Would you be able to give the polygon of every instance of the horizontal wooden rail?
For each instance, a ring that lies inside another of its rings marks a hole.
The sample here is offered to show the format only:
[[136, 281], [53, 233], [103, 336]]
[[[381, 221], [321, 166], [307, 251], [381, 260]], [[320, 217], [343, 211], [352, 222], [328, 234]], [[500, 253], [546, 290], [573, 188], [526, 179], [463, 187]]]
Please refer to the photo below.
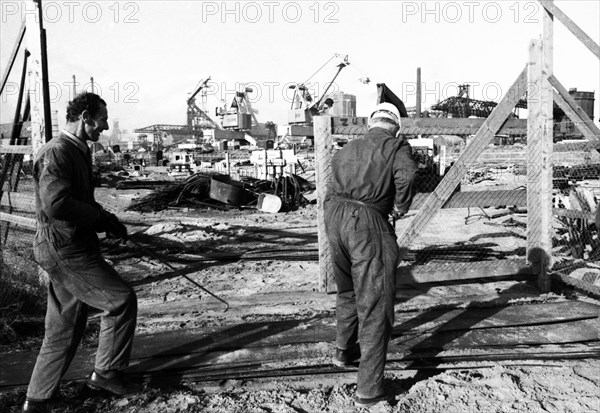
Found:
[[15, 192], [5, 192], [0, 199], [0, 206], [6, 206], [14, 208], [19, 210], [23, 210], [29, 212], [35, 212], [35, 199], [34, 195]]
[[17, 154], [32, 155], [33, 153], [33, 147], [30, 145], [4, 145], [0, 146], [0, 154]]
[[[425, 134], [430, 135], [474, 135], [484, 123], [486, 119], [482, 118], [402, 118], [400, 133], [407, 135]], [[368, 125], [366, 117], [347, 118], [339, 117], [332, 117], [332, 133], [338, 135], [361, 135], [367, 132]], [[508, 119], [498, 132], [499, 135], [526, 135], [527, 131], [527, 119]]]
[[[484, 207], [513, 206], [526, 206], [526, 189], [520, 189], [518, 190], [477, 191], [454, 192], [443, 206], [444, 209], [451, 208]], [[431, 193], [417, 193], [410, 208], [412, 209], [419, 209], [430, 194]]]
[[0, 212], [0, 221], [3, 221], [23, 226], [28, 228], [35, 229], [36, 227], [36, 220], [32, 218], [23, 217], [17, 215], [4, 213]]

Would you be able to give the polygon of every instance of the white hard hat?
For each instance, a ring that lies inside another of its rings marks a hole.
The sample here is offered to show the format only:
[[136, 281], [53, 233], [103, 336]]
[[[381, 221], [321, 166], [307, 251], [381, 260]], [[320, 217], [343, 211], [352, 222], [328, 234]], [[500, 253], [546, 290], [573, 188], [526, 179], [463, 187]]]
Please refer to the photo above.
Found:
[[393, 121], [398, 124], [400, 124], [400, 115], [399, 111], [396, 106], [390, 103], [384, 102], [386, 103], [381, 103], [376, 106], [372, 112], [369, 119], [378, 118], [387, 118]]

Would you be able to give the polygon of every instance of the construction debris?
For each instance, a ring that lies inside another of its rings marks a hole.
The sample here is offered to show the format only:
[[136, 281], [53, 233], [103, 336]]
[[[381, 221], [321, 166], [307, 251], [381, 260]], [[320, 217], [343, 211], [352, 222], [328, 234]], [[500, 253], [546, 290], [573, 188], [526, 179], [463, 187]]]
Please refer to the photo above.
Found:
[[131, 203], [127, 210], [141, 212], [156, 212], [172, 207], [186, 206], [211, 207], [216, 209], [253, 208], [272, 213], [290, 211], [312, 203], [302, 195], [315, 190], [315, 185], [296, 175], [282, 176], [273, 181], [269, 181], [252, 178], [244, 178], [238, 181], [227, 175], [202, 173], [197, 173], [182, 181], [173, 182], [163, 181], [147, 181], [143, 180], [119, 182], [119, 186], [130, 189], [135, 188], [153, 188], [153, 192], [142, 198]]

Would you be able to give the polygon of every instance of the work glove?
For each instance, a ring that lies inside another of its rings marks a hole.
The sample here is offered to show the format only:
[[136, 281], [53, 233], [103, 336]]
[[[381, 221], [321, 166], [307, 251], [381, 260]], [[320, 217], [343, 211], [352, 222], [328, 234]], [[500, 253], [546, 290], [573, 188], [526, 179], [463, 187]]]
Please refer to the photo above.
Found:
[[99, 232], [105, 232], [108, 239], [109, 238], [116, 239], [120, 239], [126, 241], [128, 236], [127, 232], [127, 228], [122, 224], [114, 214], [108, 212], [103, 210], [99, 222], [96, 226], [96, 230]]
[[401, 211], [395, 206], [394, 207], [391, 213], [390, 212], [390, 217], [395, 221], [402, 219], [404, 217], [405, 213]]
[[128, 237], [127, 227], [117, 220], [113, 221], [109, 221], [106, 227], [106, 234], [107, 238], [119, 239], [123, 242], [126, 242]]

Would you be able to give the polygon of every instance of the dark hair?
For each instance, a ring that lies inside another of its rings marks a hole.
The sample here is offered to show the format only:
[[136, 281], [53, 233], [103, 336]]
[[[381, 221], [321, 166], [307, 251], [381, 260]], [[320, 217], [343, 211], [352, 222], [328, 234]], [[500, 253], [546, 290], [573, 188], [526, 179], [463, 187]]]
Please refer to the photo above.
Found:
[[70, 101], [67, 107], [66, 120], [69, 122], [74, 122], [78, 120], [80, 114], [85, 110], [89, 112], [91, 116], [95, 116], [99, 110], [101, 104], [106, 106], [106, 102], [98, 95], [93, 93], [87, 92], [83, 92], [75, 97], [72, 101]]

